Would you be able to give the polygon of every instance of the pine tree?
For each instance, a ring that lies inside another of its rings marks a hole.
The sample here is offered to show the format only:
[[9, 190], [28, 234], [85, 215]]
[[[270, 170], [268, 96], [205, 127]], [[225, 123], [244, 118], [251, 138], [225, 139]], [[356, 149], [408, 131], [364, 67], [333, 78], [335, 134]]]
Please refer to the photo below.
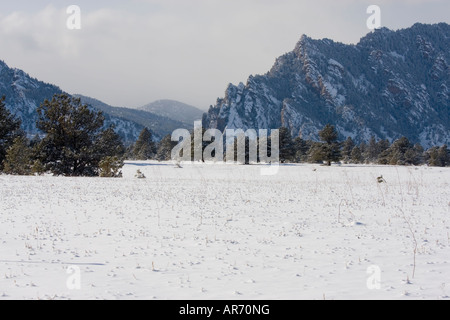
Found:
[[352, 151], [351, 154], [351, 162], [355, 164], [359, 164], [363, 163], [364, 159], [360, 148], [361, 147], [355, 146]]
[[99, 153], [96, 147], [95, 143], [101, 133], [104, 120], [103, 114], [100, 112], [91, 111], [87, 105], [82, 105], [80, 99], [73, 98], [65, 94], [55, 95], [51, 101], [47, 100], [37, 109], [38, 115], [37, 127], [47, 135], [41, 142], [39, 146], [39, 159], [45, 167], [55, 175], [74, 176], [94, 176], [98, 175]]
[[96, 141], [94, 146], [100, 160], [109, 157], [116, 157], [123, 158], [126, 151], [121, 138], [115, 131], [115, 127], [111, 126], [105, 130], [100, 133]]
[[414, 145], [414, 151], [415, 149], [417, 163], [414, 164], [416, 165], [423, 165], [425, 162], [424, 158], [425, 150], [421, 144], [419, 143], [418, 143]]
[[348, 137], [346, 141], [343, 143], [342, 154], [343, 161], [346, 163], [350, 163], [352, 160], [352, 152], [355, 147], [355, 144], [352, 138], [350, 137]]
[[177, 142], [173, 142], [172, 139], [171, 135], [167, 135], [160, 141], [156, 155], [156, 160], [161, 161], [170, 161], [172, 156], [172, 152], [173, 148], [177, 145]]
[[362, 159], [361, 163], [365, 163], [366, 161], [365, 155], [367, 154], [367, 148], [368, 148], [367, 144], [363, 141], [362, 141], [359, 146], [360, 151], [361, 153]]
[[156, 146], [153, 140], [152, 134], [150, 130], [148, 128], [144, 128], [141, 132], [134, 146], [133, 152], [135, 160], [147, 160], [151, 159], [155, 156], [156, 152]]
[[314, 142], [311, 146], [310, 151], [309, 149], [308, 161], [312, 163], [319, 163], [323, 164], [323, 163], [327, 157], [328, 149], [325, 143], [318, 142]]
[[301, 137], [298, 137], [294, 140], [293, 145], [294, 151], [295, 153], [294, 158], [294, 162], [298, 163], [307, 162], [308, 160], [308, 153], [311, 147], [311, 143], [312, 142], [303, 140]]
[[279, 145], [280, 151], [279, 149], [280, 162], [283, 163], [289, 162], [294, 160], [295, 152], [294, 144], [293, 142], [291, 133], [290, 133], [289, 129], [285, 128], [286, 127], [281, 127], [279, 130]]
[[335, 127], [329, 124], [327, 124], [324, 128], [323, 130], [319, 131], [319, 136], [321, 140], [329, 145], [330, 145], [337, 142], [338, 140], [338, 133], [335, 128]]
[[438, 161], [438, 154], [439, 148], [437, 147], [432, 147], [426, 151], [425, 154], [425, 160], [427, 165], [432, 167], [437, 166], [439, 166]]
[[323, 130], [319, 132], [319, 136], [322, 141], [325, 142], [318, 150], [318, 155], [322, 155], [324, 161], [326, 161], [328, 166], [331, 166], [331, 163], [340, 161], [341, 157], [340, 145], [338, 142], [338, 133], [334, 126], [327, 124]]
[[22, 136], [18, 136], [14, 141], [11, 147], [7, 151], [6, 158], [4, 162], [4, 171], [6, 174], [17, 175], [30, 175], [32, 172], [32, 151], [26, 138]]
[[391, 144], [390, 144], [389, 140], [380, 140], [377, 144], [377, 148], [379, 153], [376, 162], [380, 164], [387, 164], [386, 155], [387, 154], [386, 151], [390, 148]]
[[369, 142], [365, 151], [364, 158], [365, 158], [367, 163], [373, 163], [377, 161], [380, 154], [378, 144], [375, 137], [373, 136], [372, 136], [369, 141]]
[[4, 96], [0, 98], [0, 171], [3, 170], [3, 163], [6, 157], [6, 153], [13, 143], [16, 138], [20, 135], [20, 128], [21, 122], [17, 119], [12, 116], [10, 112], [6, 109], [5, 102], [6, 98]]
[[115, 126], [110, 126], [109, 128], [101, 132], [95, 142], [94, 147], [95, 151], [97, 155], [97, 159], [99, 163], [99, 173], [100, 177], [108, 177], [115, 178], [122, 177], [122, 173], [121, 170], [124, 165], [124, 161], [123, 161], [126, 150], [123, 144], [121, 137], [115, 132]]
[[439, 160], [442, 167], [445, 167], [450, 165], [450, 153], [448, 149], [447, 145], [445, 145], [440, 148], [439, 147], [438, 156]]

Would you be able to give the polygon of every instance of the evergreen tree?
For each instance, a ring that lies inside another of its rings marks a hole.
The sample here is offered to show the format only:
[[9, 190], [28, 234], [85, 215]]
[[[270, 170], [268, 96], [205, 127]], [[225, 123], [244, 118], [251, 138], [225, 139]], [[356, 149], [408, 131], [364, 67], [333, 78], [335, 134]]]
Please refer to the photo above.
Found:
[[327, 124], [323, 130], [319, 132], [319, 137], [324, 143], [320, 148], [316, 149], [318, 156], [322, 156], [324, 161], [326, 161], [328, 166], [331, 166], [331, 163], [340, 161], [341, 157], [340, 145], [338, 142], [338, 133], [334, 126]]
[[103, 159], [107, 157], [114, 157], [123, 158], [125, 154], [126, 150], [121, 138], [115, 131], [115, 127], [111, 126], [105, 130], [100, 133], [95, 143], [95, 149], [98, 154], [98, 158], [99, 160]]
[[22, 136], [18, 136], [14, 141], [11, 147], [7, 151], [6, 158], [4, 162], [4, 171], [6, 174], [17, 175], [30, 175], [32, 172], [32, 151], [28, 144], [28, 140]]
[[47, 135], [41, 142], [39, 146], [39, 159], [45, 167], [55, 175], [74, 176], [98, 176], [99, 154], [95, 143], [101, 133], [104, 120], [103, 114], [100, 112], [91, 111], [87, 105], [82, 105], [80, 99], [73, 98], [65, 94], [54, 95], [52, 101], [46, 100], [38, 109], [38, 116], [37, 127]]
[[359, 146], [360, 151], [361, 153], [362, 159], [361, 163], [367, 162], [366, 161], [365, 156], [367, 153], [367, 148], [368, 148], [367, 144], [363, 141], [362, 141]]
[[448, 149], [447, 145], [445, 145], [440, 148], [439, 149], [438, 154], [438, 158], [440, 163], [442, 167], [445, 167], [450, 165], [450, 152]]
[[289, 162], [294, 160], [295, 152], [294, 144], [292, 138], [290, 131], [286, 128], [282, 126], [279, 130], [279, 141], [280, 139], [279, 145], [280, 151], [279, 149], [280, 162], [282, 163]]
[[367, 163], [373, 163], [377, 161], [380, 153], [378, 144], [374, 136], [372, 136], [369, 141], [369, 142], [365, 151], [364, 157]]
[[343, 161], [346, 163], [350, 163], [352, 160], [352, 152], [355, 147], [355, 144], [352, 138], [350, 137], [348, 137], [346, 141], [343, 143], [342, 154]]
[[435, 166], [440, 166], [440, 164], [438, 162], [438, 156], [439, 148], [437, 147], [433, 147], [429, 149], [428, 149], [426, 153], [425, 154], [425, 160], [428, 166], [434, 167]]
[[133, 152], [135, 160], [147, 160], [151, 159], [155, 156], [157, 149], [156, 151], [156, 146], [153, 140], [152, 134], [150, 130], [148, 128], [144, 128], [141, 132], [134, 146]]
[[391, 145], [389, 141], [390, 140], [380, 140], [377, 144], [378, 154], [379, 152], [378, 157], [376, 161], [380, 164], [384, 161], [382, 159], [382, 155], [385, 156], [386, 152], [390, 147]]
[[161, 161], [168, 161], [172, 160], [171, 158], [173, 149], [177, 144], [177, 142], [173, 142], [172, 139], [171, 135], [167, 135], [160, 141], [156, 155], [156, 160]]
[[378, 159], [378, 164], [383, 165], [388, 165], [390, 162], [390, 156], [389, 149], [383, 151], [380, 155]]
[[319, 163], [323, 164], [327, 156], [328, 148], [327, 148], [325, 143], [315, 142], [311, 145], [310, 151], [309, 149], [308, 161], [312, 163]]
[[351, 154], [351, 162], [355, 164], [360, 164], [364, 162], [364, 160], [360, 147], [356, 146], [355, 146], [352, 151]]
[[335, 127], [329, 124], [327, 124], [324, 128], [323, 130], [319, 131], [319, 136], [321, 140], [322, 141], [329, 145], [330, 145], [337, 142], [338, 140], [338, 133], [335, 128]]
[[294, 162], [298, 163], [307, 162], [308, 160], [308, 153], [311, 148], [311, 141], [306, 141], [301, 138], [302, 137], [298, 137], [294, 140], [293, 145], [295, 154], [294, 157]]
[[12, 114], [6, 109], [5, 102], [4, 104], [6, 98], [3, 96], [0, 100], [0, 170], [4, 169], [3, 168], [3, 163], [6, 157], [6, 153], [13, 143], [15, 139], [20, 135], [20, 126], [21, 124], [19, 120], [14, 118]]
[[416, 157], [417, 163], [414, 165], [421, 165], [425, 164], [424, 158], [425, 150], [421, 144], [419, 143], [418, 143], [414, 145], [414, 149], [416, 153]]

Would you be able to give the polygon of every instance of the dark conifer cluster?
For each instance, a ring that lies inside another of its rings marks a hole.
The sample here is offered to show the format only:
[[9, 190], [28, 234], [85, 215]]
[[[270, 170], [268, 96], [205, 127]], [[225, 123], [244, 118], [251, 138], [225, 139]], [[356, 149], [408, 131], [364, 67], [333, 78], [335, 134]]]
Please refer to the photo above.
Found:
[[300, 163], [304, 162], [315, 163], [323, 163], [330, 166], [333, 163], [358, 164], [401, 165], [424, 165], [442, 167], [450, 166], [450, 151], [446, 145], [440, 146], [436, 146], [426, 150], [419, 144], [412, 144], [406, 137], [402, 137], [391, 143], [387, 140], [377, 140], [372, 136], [368, 143], [363, 142], [357, 145], [350, 136], [344, 141], [337, 140], [339, 135], [334, 126], [327, 125], [319, 134], [321, 140], [320, 142], [305, 140], [299, 137], [292, 139], [287, 129], [283, 129], [279, 132], [286, 136], [280, 139], [280, 158], [281, 162], [285, 162]]

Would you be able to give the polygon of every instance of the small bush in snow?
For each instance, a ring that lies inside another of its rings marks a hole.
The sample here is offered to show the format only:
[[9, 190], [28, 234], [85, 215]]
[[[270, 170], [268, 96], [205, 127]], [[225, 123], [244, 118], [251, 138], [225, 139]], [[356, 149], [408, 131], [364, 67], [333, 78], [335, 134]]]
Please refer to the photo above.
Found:
[[139, 170], [137, 170], [135, 177], [139, 179], [144, 179], [146, 178], [144, 174]]

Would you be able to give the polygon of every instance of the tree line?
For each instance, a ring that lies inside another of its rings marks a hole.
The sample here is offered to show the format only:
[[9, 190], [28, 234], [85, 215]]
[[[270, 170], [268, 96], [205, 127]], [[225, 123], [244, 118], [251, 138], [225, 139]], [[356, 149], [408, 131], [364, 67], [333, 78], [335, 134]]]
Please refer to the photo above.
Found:
[[339, 135], [335, 127], [331, 125], [326, 125], [323, 130], [319, 132], [320, 141], [303, 140], [300, 136], [292, 140], [289, 130], [285, 128], [280, 128], [280, 161], [285, 162], [300, 163], [304, 162], [315, 163], [324, 163], [330, 166], [332, 163], [359, 164], [402, 165], [406, 166], [411, 165], [417, 166], [422, 165], [445, 167], [450, 165], [450, 151], [446, 145], [433, 147], [426, 150], [419, 144], [412, 144], [406, 137], [402, 137], [391, 143], [389, 140], [377, 140], [373, 135], [369, 141], [356, 144], [350, 136], [344, 141], [338, 141]]
[[[285, 127], [279, 128], [279, 153], [281, 163], [315, 163], [331, 166], [332, 163], [357, 164], [402, 165], [412, 165], [416, 166], [423, 165], [442, 167], [450, 166], [450, 151], [446, 145], [431, 148], [426, 150], [419, 144], [413, 144], [405, 137], [400, 138], [392, 143], [387, 140], [377, 140], [372, 136], [368, 143], [364, 142], [357, 144], [350, 136], [344, 141], [339, 141], [339, 134], [334, 126], [328, 124], [319, 133], [320, 141], [305, 140], [300, 137], [293, 138], [289, 130]], [[162, 161], [171, 159], [171, 149], [177, 144], [171, 141], [171, 137], [169, 134], [160, 142], [152, 159]], [[246, 163], [248, 163], [249, 138], [246, 138]], [[270, 156], [271, 148], [270, 137], [268, 143], [268, 153]], [[237, 152], [235, 143], [235, 154]]]
[[[37, 110], [38, 114], [37, 128], [43, 133], [42, 137], [38, 135], [29, 140], [21, 129], [21, 123], [5, 108], [5, 97], [0, 98], [0, 172], [16, 175], [40, 175], [44, 173], [65, 176], [86, 176], [119, 177], [125, 160], [150, 160], [167, 161], [172, 159], [172, 149], [177, 145], [169, 134], [157, 144], [150, 130], [144, 127], [136, 142], [127, 148], [113, 126], [105, 129], [103, 113], [91, 110], [87, 105], [82, 105], [81, 100], [64, 94], [56, 95], [50, 100], [45, 100]], [[293, 138], [287, 128], [279, 128], [280, 163], [318, 163], [330, 166], [332, 163], [398, 165], [425, 165], [443, 167], [450, 165], [450, 153], [446, 145], [425, 150], [420, 144], [412, 144], [405, 136], [391, 143], [387, 140], [377, 140], [373, 137], [366, 143], [356, 144], [351, 137], [339, 142], [339, 134], [334, 126], [326, 125], [319, 133], [320, 141], [305, 140], [300, 137]], [[269, 139], [268, 144], [269, 154], [271, 149]]]

